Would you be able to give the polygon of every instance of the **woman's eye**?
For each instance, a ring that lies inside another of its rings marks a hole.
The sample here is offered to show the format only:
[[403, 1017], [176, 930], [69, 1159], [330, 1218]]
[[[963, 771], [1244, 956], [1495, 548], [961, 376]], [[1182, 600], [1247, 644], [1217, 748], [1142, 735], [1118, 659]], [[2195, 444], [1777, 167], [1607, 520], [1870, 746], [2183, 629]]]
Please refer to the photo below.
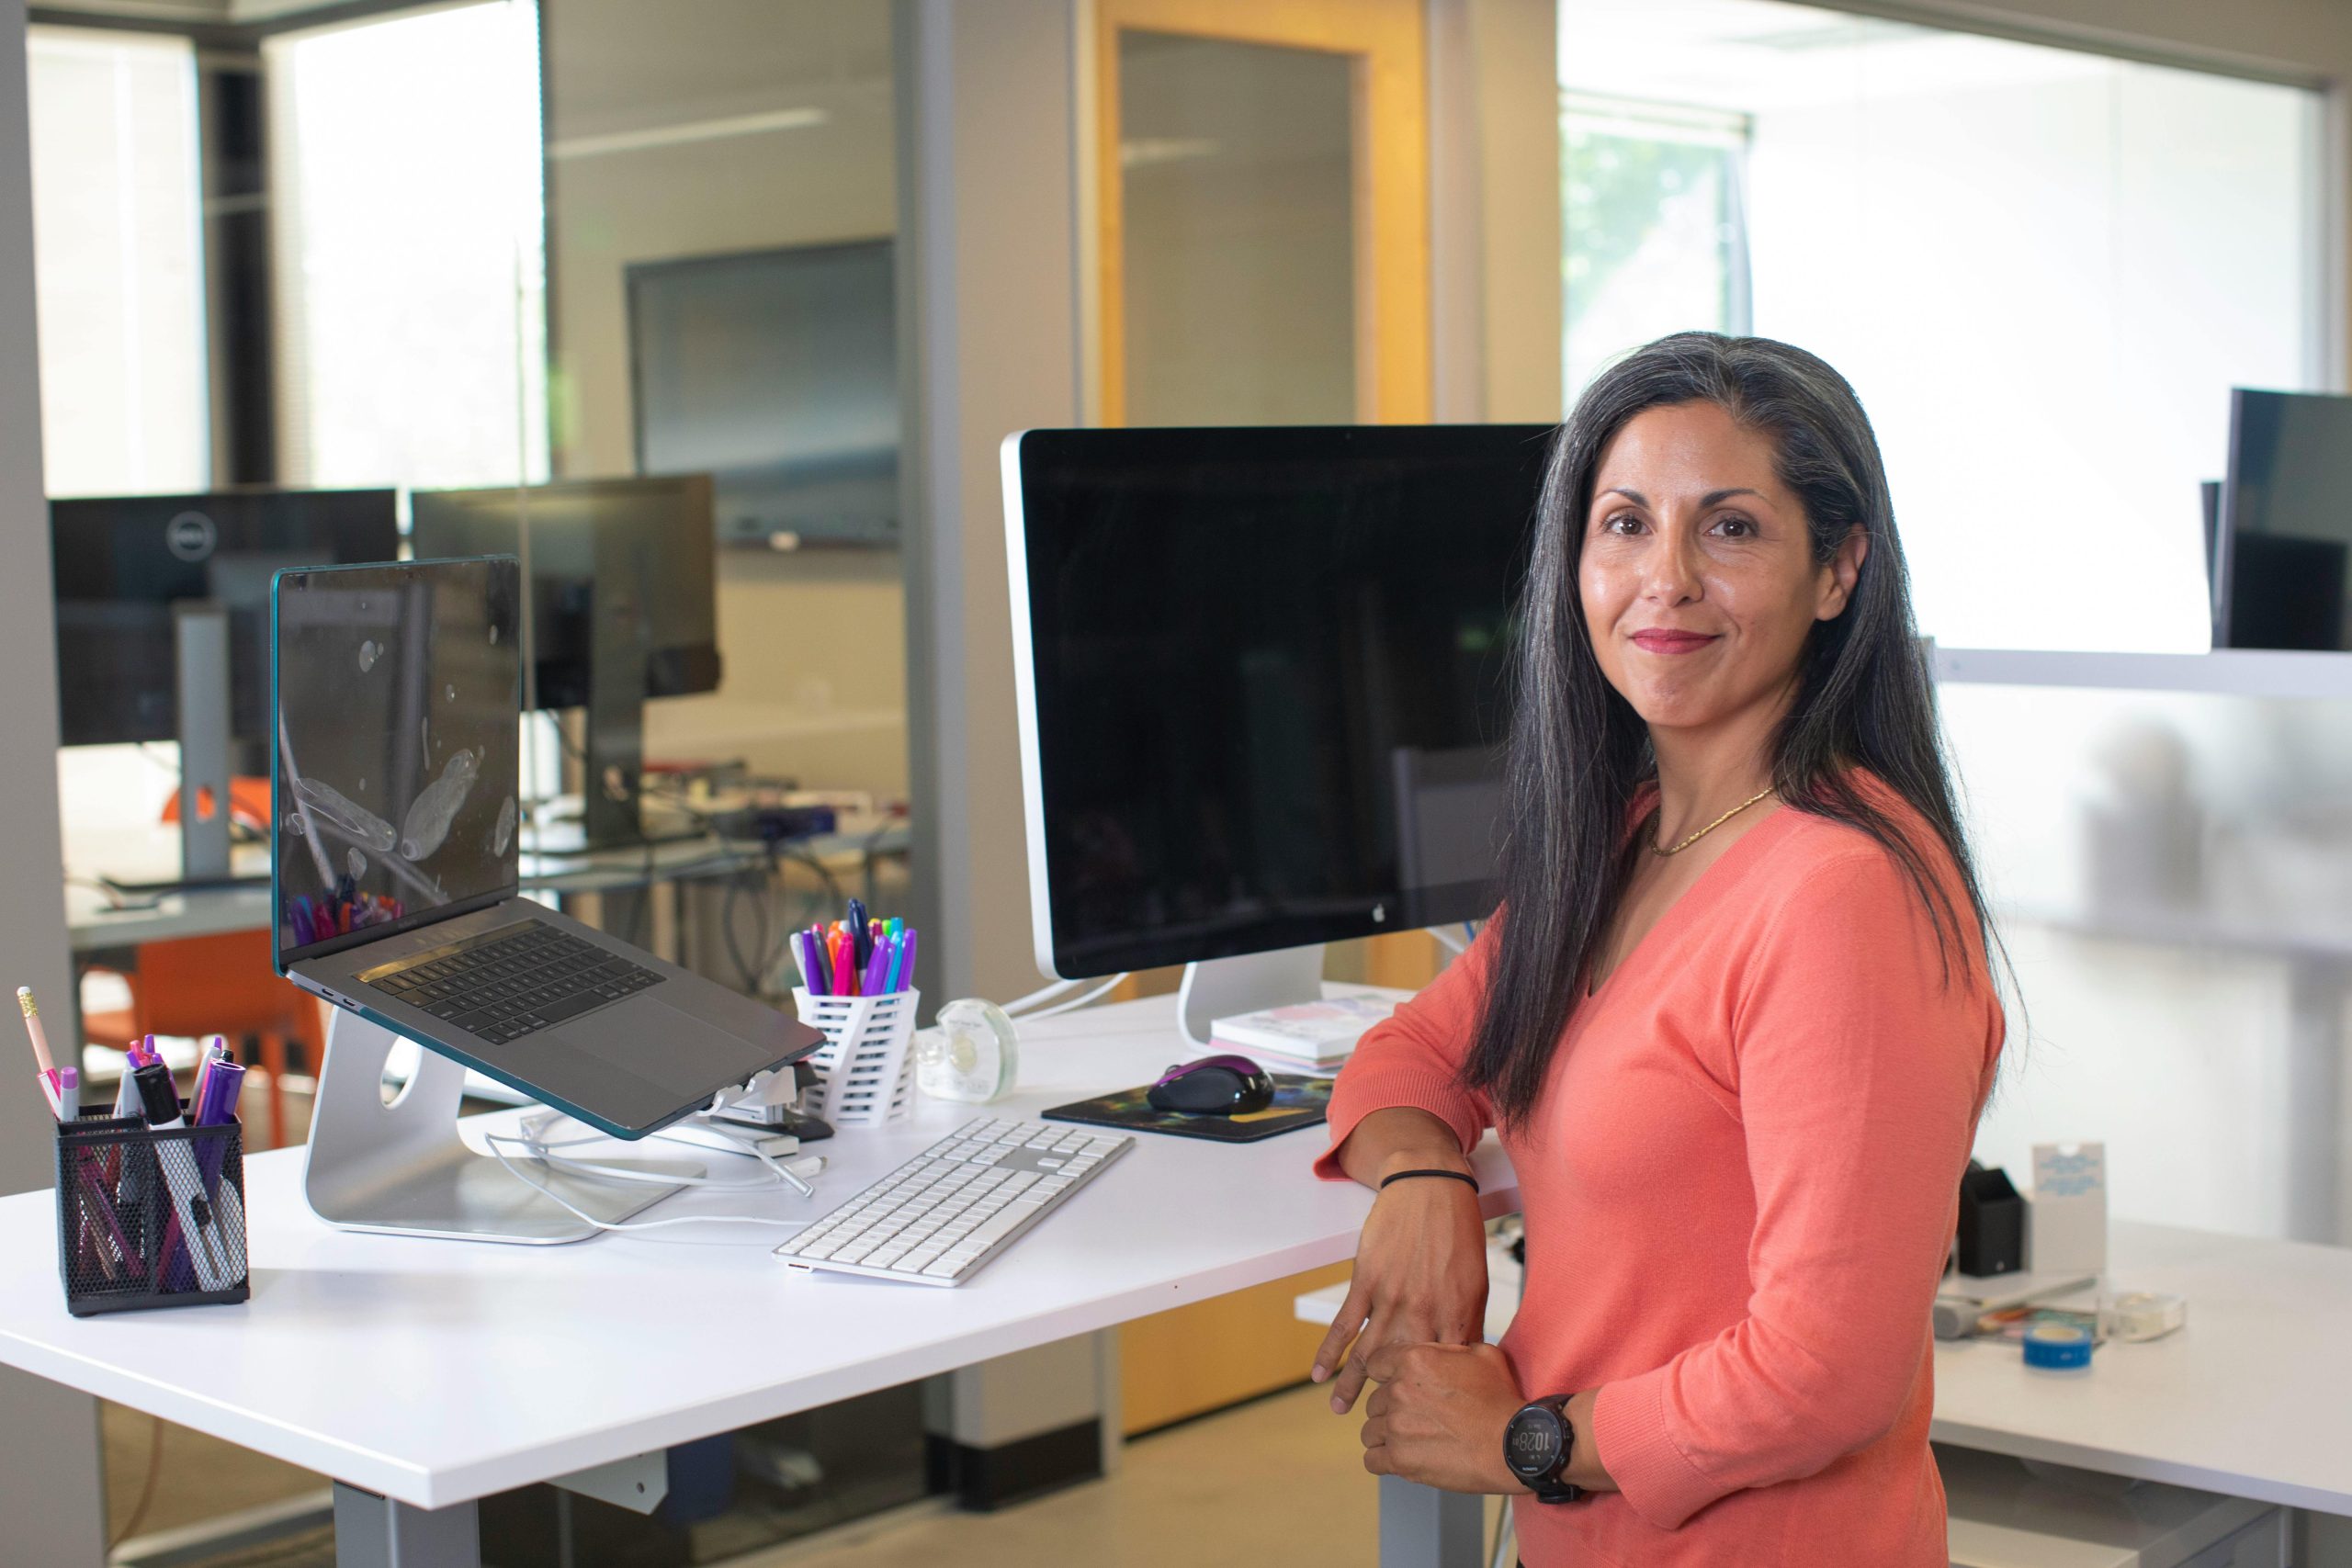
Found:
[[1610, 516], [1602, 523], [1602, 531], [1607, 534], [1629, 535], [1638, 532], [1641, 526], [1641, 521], [1635, 514], [1621, 513]]
[[1727, 537], [1737, 538], [1750, 538], [1756, 536], [1757, 530], [1753, 521], [1738, 516], [1730, 516], [1721, 520], [1715, 526]]

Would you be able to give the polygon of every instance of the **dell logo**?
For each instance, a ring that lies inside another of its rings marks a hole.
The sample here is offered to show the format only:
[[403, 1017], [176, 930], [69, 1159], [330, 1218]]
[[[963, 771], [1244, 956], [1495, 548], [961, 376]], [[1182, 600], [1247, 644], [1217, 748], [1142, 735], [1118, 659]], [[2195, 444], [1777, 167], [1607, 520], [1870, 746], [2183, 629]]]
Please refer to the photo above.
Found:
[[190, 563], [205, 560], [212, 554], [217, 543], [217, 529], [211, 519], [202, 513], [191, 510], [175, 514], [166, 525], [166, 544], [173, 555]]

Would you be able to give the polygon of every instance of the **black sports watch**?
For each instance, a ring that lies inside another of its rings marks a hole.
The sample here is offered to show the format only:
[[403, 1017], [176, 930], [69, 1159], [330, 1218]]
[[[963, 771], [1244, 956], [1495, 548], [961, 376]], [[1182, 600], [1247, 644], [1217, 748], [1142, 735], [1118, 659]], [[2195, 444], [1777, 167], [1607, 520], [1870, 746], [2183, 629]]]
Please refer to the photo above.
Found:
[[1571, 1461], [1576, 1434], [1564, 1411], [1569, 1396], [1562, 1395], [1535, 1400], [1521, 1408], [1507, 1425], [1504, 1442], [1506, 1464], [1514, 1476], [1530, 1487], [1539, 1503], [1577, 1503], [1589, 1495], [1585, 1489], [1559, 1479]]

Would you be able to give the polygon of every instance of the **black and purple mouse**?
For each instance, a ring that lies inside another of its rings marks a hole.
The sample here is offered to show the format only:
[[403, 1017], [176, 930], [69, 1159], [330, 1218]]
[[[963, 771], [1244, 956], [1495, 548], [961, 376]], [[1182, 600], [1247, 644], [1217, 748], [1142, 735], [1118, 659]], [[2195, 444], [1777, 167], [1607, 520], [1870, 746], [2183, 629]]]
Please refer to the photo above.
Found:
[[1224, 1053], [1170, 1066], [1148, 1091], [1148, 1102], [1155, 1110], [1189, 1114], [1230, 1116], [1265, 1110], [1272, 1102], [1275, 1089], [1271, 1075], [1247, 1056]]

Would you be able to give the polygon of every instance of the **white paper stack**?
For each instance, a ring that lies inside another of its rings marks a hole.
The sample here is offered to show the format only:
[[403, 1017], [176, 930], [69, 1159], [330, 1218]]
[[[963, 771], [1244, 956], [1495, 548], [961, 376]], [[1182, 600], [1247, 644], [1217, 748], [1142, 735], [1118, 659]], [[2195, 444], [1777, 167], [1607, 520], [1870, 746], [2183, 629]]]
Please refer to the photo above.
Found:
[[1335, 1073], [1350, 1055], [1364, 1032], [1391, 1015], [1396, 1003], [1385, 998], [1350, 996], [1283, 1006], [1212, 1021], [1212, 1047], [1249, 1055], [1270, 1069], [1321, 1076]]

